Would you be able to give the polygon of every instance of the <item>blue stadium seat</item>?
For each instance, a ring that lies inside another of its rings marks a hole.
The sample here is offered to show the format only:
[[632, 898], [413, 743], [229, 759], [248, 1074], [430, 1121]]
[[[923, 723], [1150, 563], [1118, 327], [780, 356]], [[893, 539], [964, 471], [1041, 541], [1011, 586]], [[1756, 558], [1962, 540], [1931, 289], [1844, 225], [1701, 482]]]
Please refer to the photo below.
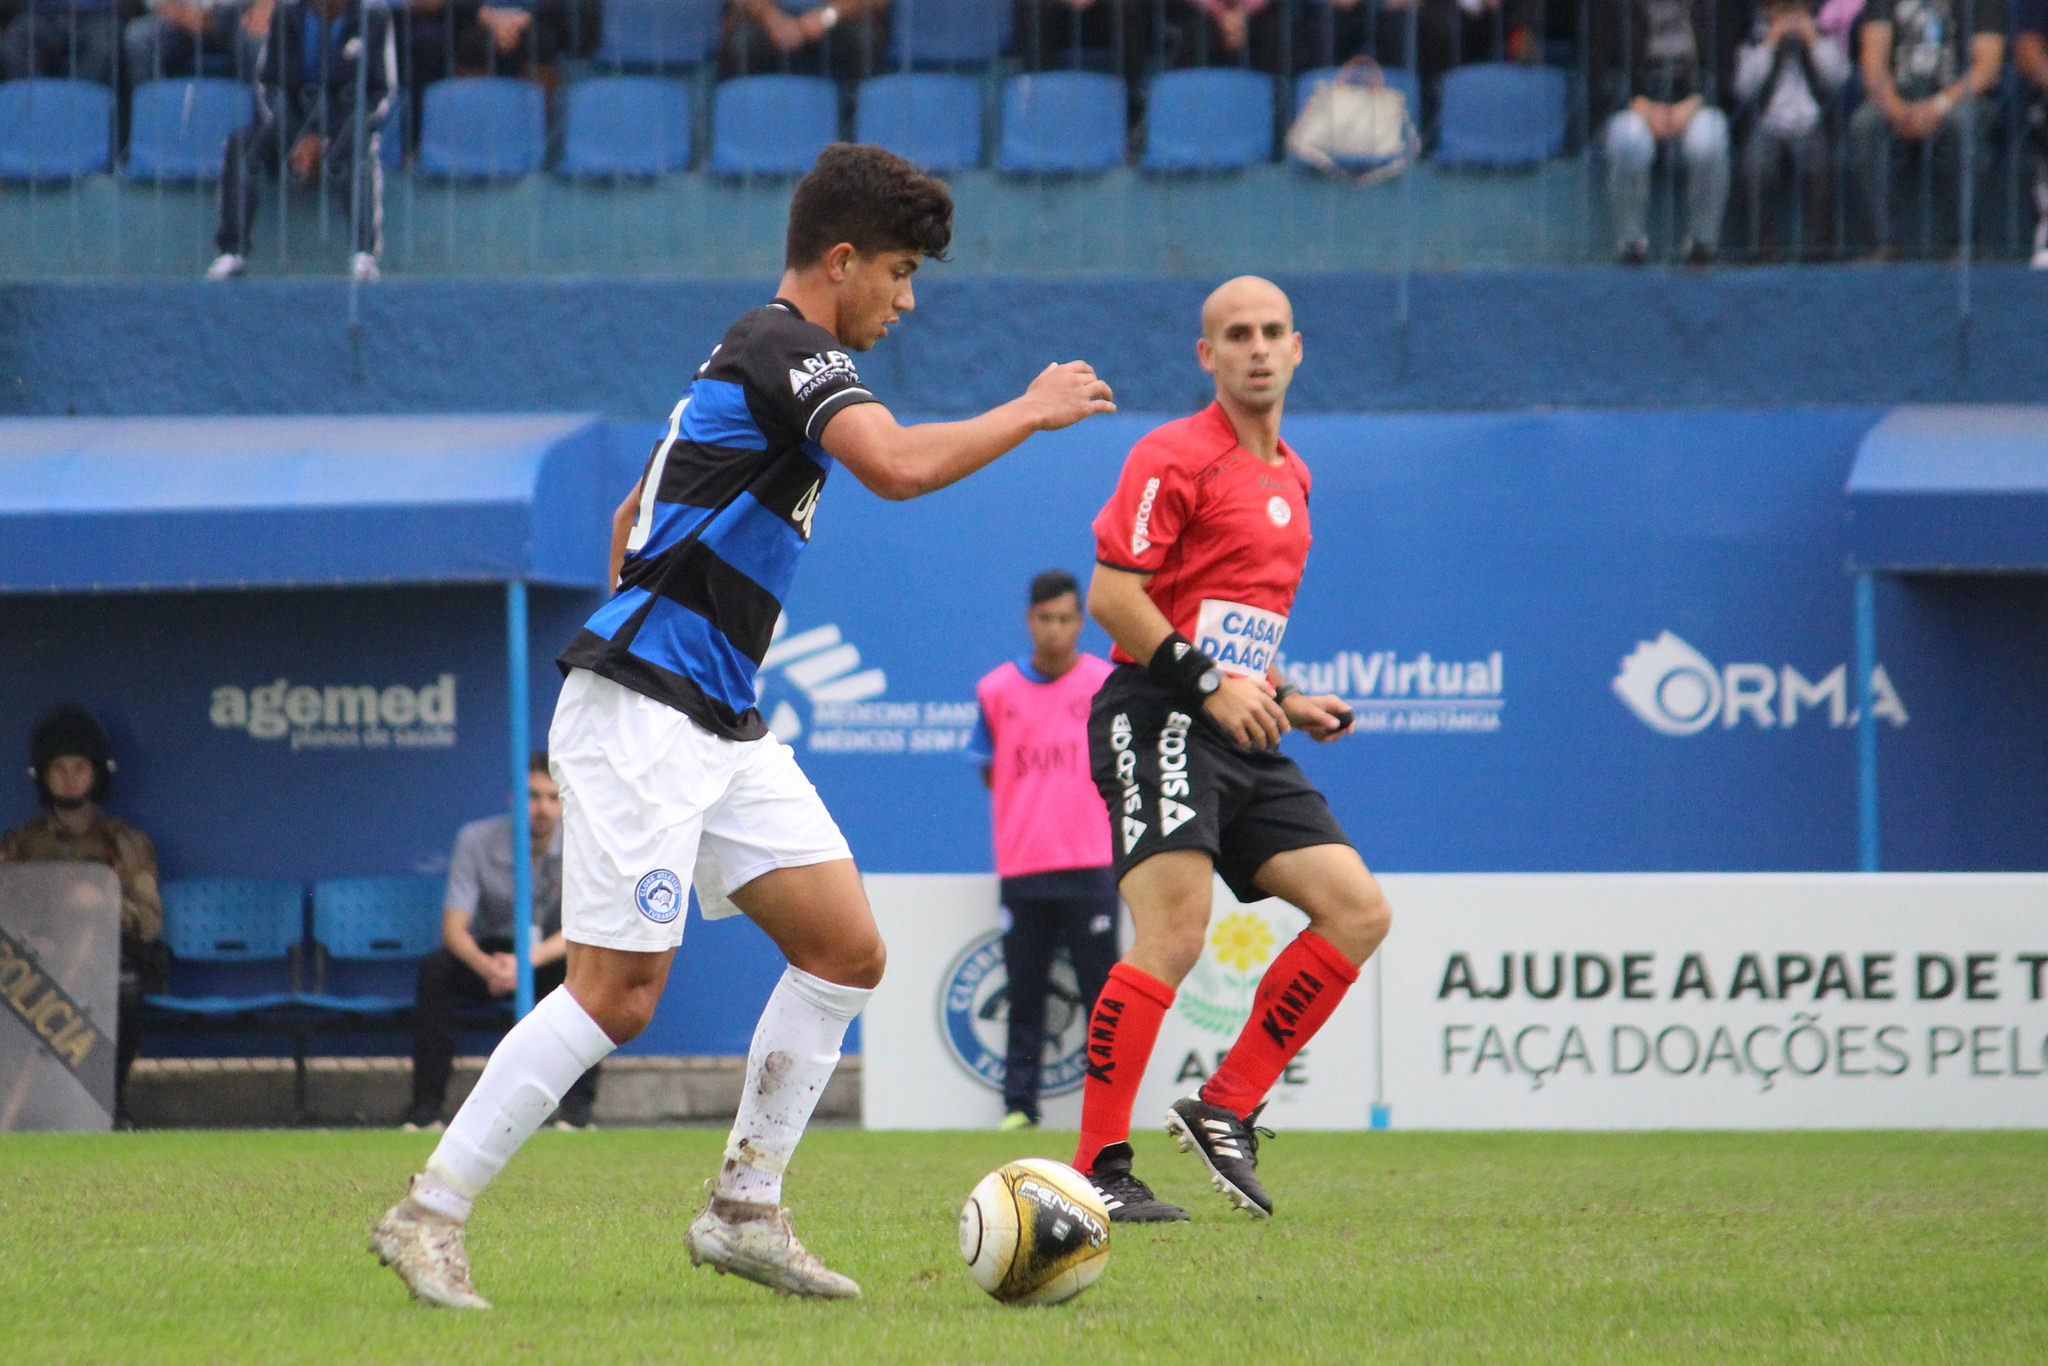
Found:
[[688, 169], [692, 156], [690, 89], [684, 82], [652, 76], [617, 76], [586, 79], [569, 86], [565, 104], [563, 154], [555, 169], [569, 177], [655, 177], [668, 172]]
[[[1410, 118], [1419, 124], [1421, 118], [1420, 87], [1416, 73], [1411, 69], [1400, 67], [1382, 67], [1381, 74], [1386, 86], [1403, 94], [1406, 100]], [[1296, 76], [1294, 85], [1293, 116], [1298, 117], [1318, 84], [1338, 78], [1342, 67], [1324, 67], [1303, 71]]]
[[427, 176], [455, 178], [509, 178], [523, 176], [539, 168], [545, 155], [545, 96], [538, 84], [505, 77], [463, 77], [438, 81], [425, 88], [417, 169]]
[[724, 7], [721, 0], [605, 0], [602, 15], [602, 42], [593, 62], [601, 69], [652, 72], [682, 71], [696, 66], [716, 51], [720, 38]]
[[1013, 25], [1012, 0], [895, 0], [890, 17], [891, 38], [888, 61], [901, 66], [983, 64], [1000, 55], [1010, 42]]
[[982, 157], [982, 82], [968, 75], [906, 73], [877, 77], [863, 82], [859, 90], [856, 117], [856, 140], [881, 145], [927, 170], [942, 174], [978, 166]]
[[715, 97], [709, 170], [719, 175], [797, 176], [809, 170], [821, 150], [839, 137], [838, 91], [833, 82], [824, 78], [788, 75], [763, 75], [736, 78], [718, 85]]
[[230, 136], [253, 119], [254, 106], [249, 85], [219, 77], [188, 80], [155, 80], [138, 85], [133, 92], [130, 140], [123, 173], [126, 178], [207, 181], [219, 178], [225, 146]]
[[[187, 990], [146, 997], [147, 1004], [158, 1010], [188, 1017], [225, 1018], [292, 1004], [296, 982], [296, 955], [303, 938], [303, 888], [297, 882], [265, 879], [195, 879], [165, 882], [161, 889], [164, 912], [164, 939], [175, 959], [174, 982]], [[198, 986], [214, 987], [210, 993], [190, 989]]]
[[1270, 77], [1238, 68], [1171, 70], [1151, 82], [1147, 112], [1147, 147], [1142, 163], [1147, 170], [1177, 172], [1235, 169], [1270, 160], [1273, 150], [1274, 83]]
[[418, 962], [440, 947], [445, 882], [438, 877], [390, 876], [327, 879], [313, 885], [312, 936], [318, 952], [316, 990], [297, 997], [295, 1003], [320, 1010], [360, 1014], [385, 1014], [412, 1008]]
[[1442, 82], [1435, 161], [1446, 166], [1532, 166], [1563, 152], [1566, 129], [1566, 78], [1555, 68], [1505, 63], [1486, 63], [1458, 68], [1448, 73]]
[[107, 87], [92, 82], [31, 78], [0, 83], [0, 180], [53, 180], [104, 172], [110, 164], [113, 94]]
[[1106, 171], [1123, 163], [1126, 143], [1124, 83], [1114, 76], [1086, 72], [1059, 71], [1016, 76], [1004, 83], [1002, 130], [996, 166], [1005, 172], [1063, 174]]

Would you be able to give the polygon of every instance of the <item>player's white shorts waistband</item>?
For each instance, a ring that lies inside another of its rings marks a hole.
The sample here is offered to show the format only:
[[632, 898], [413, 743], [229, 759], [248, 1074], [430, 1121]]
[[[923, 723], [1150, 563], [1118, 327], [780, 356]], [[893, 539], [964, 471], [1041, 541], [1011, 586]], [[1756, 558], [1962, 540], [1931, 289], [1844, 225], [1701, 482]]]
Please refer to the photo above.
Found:
[[851, 857], [846, 841], [787, 746], [771, 736], [739, 742], [713, 735], [676, 710], [585, 669], [572, 669], [564, 682], [549, 735], [551, 768], [563, 802], [563, 930], [568, 941], [601, 947], [656, 953], [682, 942], [689, 887], [694, 882], [705, 919], [736, 914], [730, 895], [766, 872]]

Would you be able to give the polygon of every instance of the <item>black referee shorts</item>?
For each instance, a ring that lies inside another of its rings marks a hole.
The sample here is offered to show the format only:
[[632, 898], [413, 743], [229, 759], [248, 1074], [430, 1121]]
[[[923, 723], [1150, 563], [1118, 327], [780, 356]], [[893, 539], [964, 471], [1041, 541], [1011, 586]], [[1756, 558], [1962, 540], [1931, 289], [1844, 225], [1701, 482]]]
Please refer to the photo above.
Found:
[[1326, 844], [1351, 844], [1323, 798], [1296, 763], [1275, 750], [1251, 752], [1238, 747], [1198, 706], [1177, 702], [1139, 667], [1126, 664], [1113, 672], [1095, 696], [1089, 723], [1091, 772], [1111, 816], [1115, 872], [1119, 880], [1148, 858], [1168, 850], [1193, 849], [1207, 853], [1233, 894], [1246, 903], [1272, 895], [1253, 886], [1256, 874], [1268, 859], [1284, 851]]

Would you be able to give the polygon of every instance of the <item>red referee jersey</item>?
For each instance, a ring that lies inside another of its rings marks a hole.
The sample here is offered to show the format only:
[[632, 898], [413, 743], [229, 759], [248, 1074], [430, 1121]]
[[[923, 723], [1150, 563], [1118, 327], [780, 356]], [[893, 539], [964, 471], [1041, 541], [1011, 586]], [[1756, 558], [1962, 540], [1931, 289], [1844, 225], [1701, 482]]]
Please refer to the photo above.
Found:
[[[1117, 489], [1094, 521], [1097, 561], [1108, 567], [1152, 575], [1146, 592], [1171, 624], [1228, 673], [1264, 676], [1278, 651], [1312, 540], [1307, 504], [1312, 479], [1307, 467], [1283, 440], [1280, 465], [1267, 465], [1243, 449], [1221, 404], [1213, 403], [1199, 414], [1160, 426], [1140, 440], [1128, 456]], [[1111, 658], [1120, 663], [1136, 662], [1118, 646]]]

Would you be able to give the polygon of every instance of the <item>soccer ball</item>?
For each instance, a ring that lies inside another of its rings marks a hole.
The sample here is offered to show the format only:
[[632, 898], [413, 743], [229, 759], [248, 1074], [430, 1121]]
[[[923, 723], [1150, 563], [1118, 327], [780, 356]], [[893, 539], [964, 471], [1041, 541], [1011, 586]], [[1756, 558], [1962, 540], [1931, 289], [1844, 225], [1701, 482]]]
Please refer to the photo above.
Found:
[[1036, 1305], [1059, 1303], [1077, 1296], [1100, 1276], [1108, 1260], [1110, 1227], [1107, 1210], [1087, 1179], [1070, 1167], [1048, 1159], [1028, 1158], [1010, 1162], [985, 1176], [972, 1191], [962, 1211], [959, 1226], [961, 1252], [977, 1285], [1005, 1304]]

